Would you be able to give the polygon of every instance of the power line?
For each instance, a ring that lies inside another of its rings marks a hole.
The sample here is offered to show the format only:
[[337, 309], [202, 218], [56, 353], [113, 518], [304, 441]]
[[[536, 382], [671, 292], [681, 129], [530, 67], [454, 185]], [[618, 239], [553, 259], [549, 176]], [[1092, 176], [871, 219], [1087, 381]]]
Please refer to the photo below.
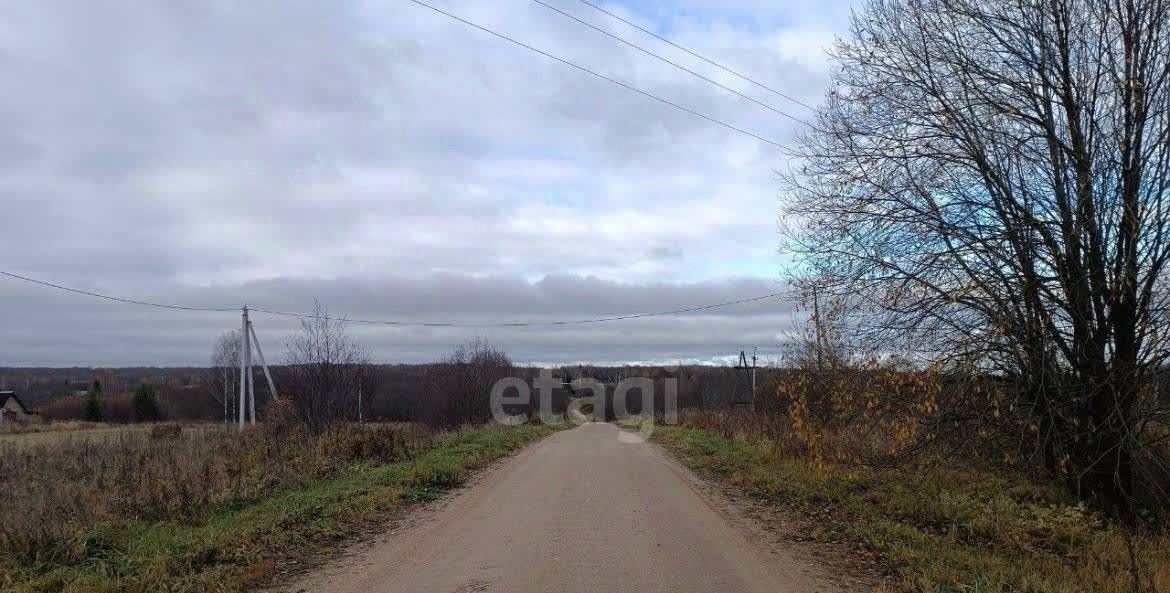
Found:
[[[324, 319], [351, 323], [403, 327], [464, 328], [550, 327], [592, 324], [652, 317], [669, 316], [752, 303], [780, 297], [784, 294], [778, 292], [761, 296], [673, 310], [630, 314], [598, 318], [571, 320], [481, 323], [435, 322], [415, 322], [390, 320], [353, 319], [342, 317], [320, 316], [312, 314], [248, 307], [253, 312], [303, 319]], [[37, 285], [70, 293], [116, 302], [164, 309], [201, 312], [239, 312], [239, 307], [195, 307], [160, 303], [119, 297], [73, 288], [0, 270], [0, 275]]]
[[807, 121], [795, 116], [719, 82], [676, 62], [655, 53], [576, 16], [549, 4], [542, 0], [532, 0], [533, 2], [596, 31], [621, 43], [668, 64], [722, 89], [754, 103], [795, 122], [812, 127], [814, 126]]
[[116, 297], [84, 290], [68, 287], [7, 272], [0, 270], [0, 275], [38, 285], [76, 294], [123, 303], [158, 308], [175, 310], [205, 312], [237, 312], [240, 308], [219, 308], [184, 306], [169, 304], [163, 304], [139, 300]]
[[532, 322], [462, 323], [438, 322], [412, 322], [325, 317], [309, 314], [269, 310], [258, 308], [250, 308], [251, 311], [304, 319], [326, 319], [361, 324], [412, 327], [456, 328], [496, 328], [565, 326], [593, 324], [652, 317], [669, 316], [757, 302], [784, 296], [778, 292], [760, 296], [681, 309], [588, 319]]
[[779, 142], [762, 136], [724, 121], [700, 112], [590, 69], [540, 49], [441, 9], [420, 0], [410, 0], [411, 2], [515, 45], [561, 63], [565, 65], [677, 109], [710, 122], [782, 149], [788, 148]]
[[814, 111], [815, 107], [801, 100], [784, 93], [700, 54], [618, 15], [588, 0], [577, 0], [579, 2], [628, 25], [699, 59], [730, 74], [775, 94], [792, 102]]

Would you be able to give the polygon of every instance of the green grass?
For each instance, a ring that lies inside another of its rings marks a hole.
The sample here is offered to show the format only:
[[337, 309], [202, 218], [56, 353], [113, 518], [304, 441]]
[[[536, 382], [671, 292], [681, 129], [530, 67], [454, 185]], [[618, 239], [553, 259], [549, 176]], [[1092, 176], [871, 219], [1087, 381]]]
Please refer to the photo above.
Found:
[[189, 521], [136, 522], [128, 521], [96, 525], [80, 531], [75, 543], [85, 561], [68, 565], [49, 563], [22, 565], [0, 558], [0, 591], [27, 592], [227, 592], [240, 591], [266, 581], [290, 560], [313, 562], [334, 550], [339, 541], [381, 521], [408, 505], [435, 499], [443, 492], [463, 484], [472, 473], [553, 431], [545, 426], [527, 425], [513, 428], [491, 427], [469, 430], [440, 437], [434, 446], [411, 460], [381, 465], [359, 464], [339, 476], [279, 492], [263, 499]]
[[804, 514], [815, 540], [844, 542], [876, 552], [890, 571], [890, 585], [899, 590], [939, 593], [1027, 592], [1031, 593], [1134, 592], [1129, 542], [1143, 573], [1141, 591], [1170, 591], [1170, 534], [1130, 534], [1085, 510], [1056, 488], [1017, 476], [1006, 476], [958, 463], [891, 469], [833, 467], [781, 455], [764, 444], [725, 438], [698, 428], [659, 426], [653, 437], [696, 471], [730, 485], [747, 495]]

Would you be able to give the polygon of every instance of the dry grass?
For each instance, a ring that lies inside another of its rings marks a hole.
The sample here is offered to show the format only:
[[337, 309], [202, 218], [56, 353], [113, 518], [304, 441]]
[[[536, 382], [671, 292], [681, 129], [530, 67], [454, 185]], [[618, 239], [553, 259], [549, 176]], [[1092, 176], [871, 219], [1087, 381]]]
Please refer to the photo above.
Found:
[[0, 505], [0, 553], [23, 562], [65, 563], [79, 561], [86, 555], [86, 543], [76, 536], [96, 524], [126, 520], [191, 520], [244, 502], [258, 500], [273, 491], [333, 475], [356, 461], [370, 460], [386, 462], [410, 456], [432, 438], [424, 431], [415, 428], [346, 426], [314, 439], [293, 426], [268, 425], [242, 432], [213, 425], [202, 425], [195, 429], [153, 430], [151, 425], [33, 433], [0, 441], [0, 486], [10, 504]]
[[[122, 435], [148, 433], [155, 424], [121, 424], [95, 423], [80, 421], [56, 421], [36, 424], [10, 425], [4, 431], [0, 431], [0, 448], [9, 446], [20, 447], [30, 447], [63, 444], [68, 442], [95, 441], [115, 439]], [[183, 429], [188, 435], [205, 432], [223, 430], [223, 424], [207, 423], [183, 423]]]
[[927, 459], [895, 466], [836, 463], [795, 451], [787, 440], [773, 438], [774, 429], [744, 414], [699, 413], [686, 415], [683, 427], [660, 427], [653, 435], [691, 466], [761, 500], [795, 509], [808, 517], [816, 540], [845, 542], [877, 554], [890, 571], [893, 589], [918, 592], [1143, 593], [1170, 591], [1170, 532], [1154, 527], [1124, 528], [1085, 508], [1059, 486], [1032, 479], [1020, 473], [998, 470], [959, 458]]
[[18, 593], [156, 593], [239, 593], [267, 583], [285, 567], [310, 565], [334, 549], [347, 536], [377, 524], [412, 503], [432, 500], [445, 490], [459, 485], [475, 470], [552, 431], [545, 426], [479, 427], [435, 434], [413, 425], [344, 425], [314, 438], [294, 426], [273, 422], [245, 432], [210, 430], [194, 433], [160, 424], [158, 430], [125, 432], [112, 439], [68, 440], [32, 447], [0, 446], [0, 482], [7, 504], [0, 506], [0, 590]]

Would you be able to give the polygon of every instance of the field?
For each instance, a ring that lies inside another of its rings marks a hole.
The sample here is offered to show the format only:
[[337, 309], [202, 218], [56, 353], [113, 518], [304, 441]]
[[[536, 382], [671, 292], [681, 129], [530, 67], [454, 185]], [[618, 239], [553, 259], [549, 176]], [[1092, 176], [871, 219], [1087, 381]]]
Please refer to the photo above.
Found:
[[[61, 422], [23, 427], [17, 431], [0, 431], [0, 449], [6, 446], [21, 447], [34, 447], [50, 445], [60, 445], [76, 441], [90, 441], [94, 442], [112, 440], [127, 435], [147, 435], [153, 426], [149, 424], [109, 424], [78, 422]], [[207, 433], [225, 429], [224, 424], [208, 423], [184, 423], [182, 429], [183, 438], [202, 437]]]
[[[429, 501], [464, 482], [470, 474], [555, 429], [532, 424], [513, 428], [492, 426], [441, 431], [410, 423], [338, 424], [323, 434], [309, 434], [302, 424], [274, 419], [243, 431], [216, 423], [121, 425], [62, 423], [26, 427], [23, 432], [0, 434], [0, 490], [11, 503], [0, 507], [0, 591], [49, 592], [245, 591], [321, 562], [351, 536], [385, 523], [412, 505]], [[680, 426], [656, 426], [652, 438], [697, 472], [801, 526], [800, 537], [824, 544], [847, 564], [861, 561], [882, 571], [882, 590], [927, 593], [1152, 593], [1170, 590], [1170, 533], [1152, 524], [1123, 527], [1081, 504], [1059, 485], [967, 459], [922, 456], [907, 464], [888, 465], [817, 458], [792, 452], [760, 428], [761, 417], [688, 409]]]
[[960, 462], [925, 463], [892, 469], [828, 464], [781, 454], [767, 440], [720, 432], [710, 420], [682, 426], [657, 428], [652, 437], [698, 472], [782, 512], [799, 516], [809, 538], [849, 549], [847, 563], [861, 555], [875, 556], [886, 572], [891, 590], [930, 593], [958, 592], [1121, 593], [1170, 591], [1170, 533], [1124, 529], [1089, 511], [1056, 486], [1034, 482], [1021, 475], [1002, 474]]
[[[308, 566], [345, 538], [384, 521], [414, 503], [432, 500], [445, 490], [461, 484], [472, 472], [553, 430], [536, 424], [512, 428], [484, 427], [437, 433], [404, 425], [344, 426], [319, 436], [308, 436], [291, 427], [273, 423], [245, 431], [200, 429], [176, 438], [157, 439], [144, 430], [88, 429], [77, 435], [48, 432], [8, 436], [0, 446], [0, 484], [9, 502], [0, 513], [0, 590], [18, 592], [60, 592], [239, 591], [264, 583], [289, 566]], [[38, 442], [14, 444], [12, 439], [37, 438]]]

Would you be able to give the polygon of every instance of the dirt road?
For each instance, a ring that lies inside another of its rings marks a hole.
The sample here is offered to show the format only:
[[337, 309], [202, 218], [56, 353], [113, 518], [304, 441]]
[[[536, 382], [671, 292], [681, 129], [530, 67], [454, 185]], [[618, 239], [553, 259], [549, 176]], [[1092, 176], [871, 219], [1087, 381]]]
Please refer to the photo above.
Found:
[[445, 593], [494, 592], [802, 592], [834, 590], [805, 563], [737, 528], [736, 511], [701, 494], [692, 475], [652, 445], [619, 437], [619, 429], [609, 424], [589, 424], [554, 435], [520, 453], [425, 517], [284, 590], [330, 593], [377, 592]]

